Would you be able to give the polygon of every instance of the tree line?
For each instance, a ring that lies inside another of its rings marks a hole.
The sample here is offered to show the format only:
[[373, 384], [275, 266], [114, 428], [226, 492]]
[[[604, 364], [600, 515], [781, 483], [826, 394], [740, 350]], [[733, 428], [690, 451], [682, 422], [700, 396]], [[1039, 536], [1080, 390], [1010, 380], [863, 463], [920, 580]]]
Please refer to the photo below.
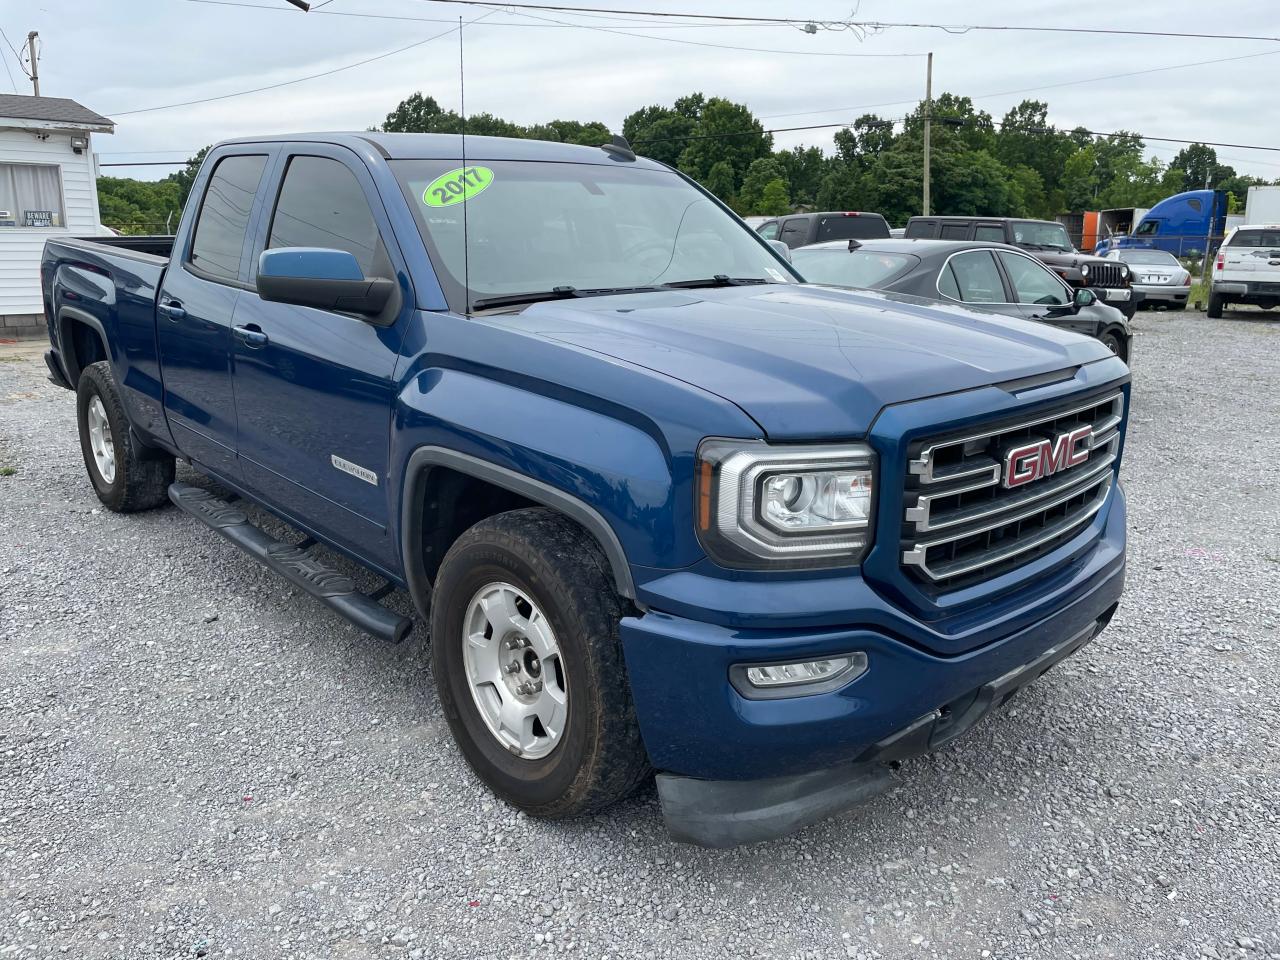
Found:
[[[1233, 210], [1241, 206], [1249, 185], [1267, 183], [1219, 162], [1214, 148], [1198, 143], [1183, 148], [1168, 164], [1147, 153], [1140, 134], [1124, 131], [1100, 137], [1081, 127], [1061, 130], [1050, 122], [1048, 104], [1026, 99], [998, 120], [975, 107], [971, 98], [945, 93], [898, 119], [869, 113], [835, 132], [829, 145], [775, 149], [773, 137], [746, 105], [693, 92], [669, 105], [644, 106], [625, 117], [620, 131], [637, 152], [682, 170], [743, 215], [780, 215], [800, 208], [877, 211], [898, 226], [921, 211], [924, 121], [931, 117], [931, 193], [933, 213], [1052, 218], [1065, 211], [1150, 206], [1166, 196], [1207, 186], [1227, 191]], [[156, 182], [102, 176], [98, 182], [102, 222], [124, 232], [153, 233], [174, 228], [206, 147], [179, 172]], [[592, 146], [606, 143], [614, 134], [602, 121], [553, 120], [524, 126], [483, 112], [466, 118], [467, 134], [537, 139]], [[391, 132], [460, 133], [463, 117], [419, 91], [399, 103], [374, 130]]]

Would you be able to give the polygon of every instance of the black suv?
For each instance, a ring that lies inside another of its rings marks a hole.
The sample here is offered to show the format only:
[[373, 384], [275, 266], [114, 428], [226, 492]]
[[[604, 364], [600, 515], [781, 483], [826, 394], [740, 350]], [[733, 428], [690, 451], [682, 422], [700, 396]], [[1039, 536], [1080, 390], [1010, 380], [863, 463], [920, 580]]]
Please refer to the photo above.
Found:
[[855, 239], [889, 239], [890, 231], [887, 222], [881, 214], [855, 211], [796, 214], [769, 220], [756, 227], [756, 232], [767, 240], [779, 240], [792, 249], [819, 242]]
[[1079, 253], [1072, 244], [1064, 225], [1054, 221], [988, 217], [938, 216], [915, 216], [908, 220], [904, 236], [910, 239], [937, 239], [999, 242], [1019, 247], [1031, 253], [1073, 287], [1093, 289], [1098, 298], [1115, 307], [1131, 319], [1136, 311], [1139, 297], [1131, 288], [1131, 273], [1129, 267], [1121, 262]]

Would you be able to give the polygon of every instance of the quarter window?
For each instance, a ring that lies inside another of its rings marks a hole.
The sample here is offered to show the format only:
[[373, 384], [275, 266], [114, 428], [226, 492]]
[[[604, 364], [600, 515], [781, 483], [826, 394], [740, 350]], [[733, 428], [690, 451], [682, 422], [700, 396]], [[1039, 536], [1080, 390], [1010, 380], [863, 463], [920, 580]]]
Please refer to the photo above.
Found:
[[1068, 301], [1064, 286], [1049, 270], [1029, 258], [1010, 253], [1000, 252], [999, 256], [1012, 283], [1017, 302], [1028, 304], [1055, 305], [1065, 305]]
[[980, 250], [959, 254], [951, 259], [950, 266], [953, 272], [960, 300], [969, 303], [1002, 303], [1007, 301], [1001, 277], [991, 253], [986, 250]]
[[285, 175], [273, 217], [267, 248], [306, 247], [344, 250], [355, 256], [366, 278], [394, 278], [394, 272], [364, 192], [351, 170], [344, 163], [324, 157], [298, 156], [291, 159]]
[[218, 162], [209, 180], [200, 209], [192, 243], [190, 264], [217, 279], [230, 280], [238, 279], [247, 226], [254, 199], [267, 159], [265, 155], [227, 156]]

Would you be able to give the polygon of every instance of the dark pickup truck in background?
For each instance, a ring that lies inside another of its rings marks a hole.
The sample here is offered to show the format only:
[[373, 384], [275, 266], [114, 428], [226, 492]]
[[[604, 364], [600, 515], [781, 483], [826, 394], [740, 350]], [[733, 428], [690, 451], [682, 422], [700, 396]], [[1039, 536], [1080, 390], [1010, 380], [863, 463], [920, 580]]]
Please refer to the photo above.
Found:
[[792, 249], [816, 243], [836, 240], [865, 239], [886, 239], [890, 237], [890, 229], [886, 220], [881, 214], [856, 211], [835, 211], [794, 214], [765, 221], [755, 228], [757, 233], [766, 239], [779, 241]]
[[[1097, 341], [1039, 323], [891, 294], [807, 286], [784, 258], [695, 182], [616, 143], [597, 148], [476, 137], [447, 136], [357, 133], [227, 141], [207, 153], [174, 239], [48, 240], [41, 265], [52, 380], [74, 391], [83, 457], [98, 499], [117, 512], [172, 503], [372, 636], [399, 642], [412, 623], [379, 600], [403, 588], [430, 627], [429, 650], [442, 710], [466, 759], [495, 793], [536, 816], [563, 817], [605, 808], [655, 770], [665, 818], [675, 837], [716, 846], [756, 840], [794, 829], [886, 787], [888, 762], [941, 748], [1105, 628], [1120, 600], [1125, 570], [1125, 499], [1118, 481], [1129, 401], [1129, 369]], [[327, 558], [321, 544], [382, 577], [385, 587], [365, 593]], [[252, 504], [300, 531], [287, 543], [258, 527]]]
[[905, 231], [905, 238], [981, 241], [1010, 244], [1030, 252], [1074, 288], [1093, 290], [1098, 299], [1118, 309], [1130, 320], [1135, 315], [1139, 298], [1132, 289], [1131, 271], [1125, 263], [1077, 252], [1072, 244], [1065, 226], [1055, 221], [988, 217], [936, 216], [916, 216], [909, 219]]

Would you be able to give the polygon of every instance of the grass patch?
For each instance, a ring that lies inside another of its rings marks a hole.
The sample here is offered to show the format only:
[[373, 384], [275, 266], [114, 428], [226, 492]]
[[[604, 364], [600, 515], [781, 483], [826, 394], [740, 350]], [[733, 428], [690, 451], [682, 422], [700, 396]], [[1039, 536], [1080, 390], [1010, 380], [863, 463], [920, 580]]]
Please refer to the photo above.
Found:
[[14, 467], [8, 466], [0, 466], [0, 477], [7, 477], [16, 475], [18, 471]]

